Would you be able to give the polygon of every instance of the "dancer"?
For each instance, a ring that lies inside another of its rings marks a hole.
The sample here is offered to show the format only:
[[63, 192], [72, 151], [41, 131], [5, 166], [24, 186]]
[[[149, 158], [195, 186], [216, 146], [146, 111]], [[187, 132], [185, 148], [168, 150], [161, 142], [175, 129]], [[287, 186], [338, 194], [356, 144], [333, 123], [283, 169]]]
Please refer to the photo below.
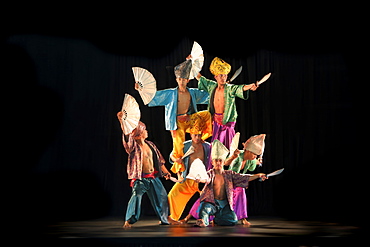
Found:
[[[167, 180], [169, 177], [169, 173], [164, 164], [166, 162], [157, 148], [154, 143], [147, 140], [148, 134], [145, 124], [140, 121], [137, 127], [128, 135], [123, 134], [122, 139], [124, 148], [128, 154], [128, 160], [127, 167], [128, 179], [131, 179], [132, 194], [127, 207], [125, 222], [122, 228], [128, 228], [138, 221], [141, 213], [141, 202], [143, 194], [146, 192], [155, 211], [160, 220], [161, 224], [168, 225], [168, 203], [166, 190], [159, 178], [164, 176]], [[118, 120], [120, 121], [122, 130], [124, 131], [124, 127], [122, 123], [122, 111], [117, 113]]]
[[214, 215], [214, 223], [218, 225], [224, 225], [228, 226], [236, 224], [238, 220], [233, 208], [234, 192], [233, 187], [248, 187], [248, 183], [258, 178], [264, 180], [267, 178], [265, 174], [261, 173], [252, 175], [250, 174], [240, 174], [230, 170], [224, 170], [223, 168], [225, 159], [228, 154], [228, 150], [220, 141], [216, 140], [212, 143], [212, 150], [211, 152], [213, 169], [208, 171], [209, 178], [206, 182], [206, 184], [202, 191], [200, 198], [201, 204], [200, 203], [199, 216], [200, 217], [196, 222], [196, 226], [205, 227], [209, 225], [209, 216]]
[[[212, 135], [212, 122], [210, 113], [207, 111], [197, 111], [197, 104], [208, 104], [209, 96], [208, 92], [194, 88], [188, 88], [189, 76], [191, 68], [191, 60], [186, 60], [186, 61], [176, 66], [174, 70], [178, 87], [167, 89], [157, 91], [153, 99], [149, 102], [148, 106], [165, 106], [165, 128], [171, 132], [173, 143], [173, 156], [176, 160], [171, 168], [172, 172], [178, 175], [178, 180], [183, 181], [182, 173], [185, 169], [185, 164], [177, 162], [183, 155], [185, 137], [185, 133], [196, 134], [202, 133], [201, 139], [205, 140]], [[138, 85], [134, 86], [138, 91]]]
[[[210, 143], [206, 142], [201, 139], [201, 134], [191, 134], [191, 140], [184, 142], [184, 150], [185, 154], [191, 147], [194, 149], [194, 152], [182, 160], [174, 158], [173, 153], [170, 154], [170, 159], [174, 162], [182, 163], [185, 165], [185, 169], [182, 173], [182, 177], [185, 179], [181, 182], [176, 182], [168, 194], [168, 198], [170, 209], [169, 223], [178, 222], [184, 210], [186, 205], [191, 198], [196, 192], [200, 192], [199, 189], [199, 183], [192, 179], [187, 179], [186, 177], [192, 165], [195, 160], [200, 159], [204, 166], [204, 172], [205, 170], [205, 165], [207, 161], [209, 155], [210, 149]], [[190, 214], [180, 223], [186, 223], [191, 216]]]
[[[235, 97], [238, 97], [242, 99], [247, 100], [249, 96], [249, 90], [255, 91], [258, 88], [257, 83], [237, 85], [229, 84], [227, 80], [227, 76], [231, 70], [231, 66], [223, 60], [217, 57], [215, 57], [211, 63], [210, 68], [211, 73], [214, 75], [215, 81], [207, 79], [199, 73], [196, 79], [198, 79], [198, 89], [206, 91], [210, 94], [210, 99], [208, 103], [208, 109], [212, 115], [213, 121], [213, 132], [211, 141], [218, 139], [228, 148], [230, 148], [230, 144], [232, 139], [235, 134], [235, 128], [236, 120], [238, 115], [236, 110]], [[211, 168], [211, 164], [209, 163], [207, 168]]]
[[[236, 149], [232, 155], [225, 160], [225, 166], [229, 166], [228, 169], [241, 174], [245, 174], [249, 171], [254, 171], [257, 165], [262, 163], [262, 159], [256, 159], [257, 155], [261, 155], [264, 150], [264, 146], [265, 133], [260, 135], [252, 136], [243, 144], [243, 151]], [[245, 188], [239, 187], [234, 187], [234, 202], [233, 209], [237, 216], [238, 220], [241, 220], [242, 224], [248, 226], [252, 225], [247, 220], [248, 217], [247, 212], [247, 200], [245, 192]]]

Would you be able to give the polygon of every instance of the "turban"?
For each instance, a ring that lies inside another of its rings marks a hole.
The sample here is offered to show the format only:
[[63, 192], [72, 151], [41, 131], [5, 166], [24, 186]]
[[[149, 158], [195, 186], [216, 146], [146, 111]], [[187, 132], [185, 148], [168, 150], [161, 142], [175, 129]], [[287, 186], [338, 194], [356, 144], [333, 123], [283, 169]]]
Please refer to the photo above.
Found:
[[146, 128], [146, 126], [143, 122], [139, 121], [138, 126], [134, 129], [132, 133], [133, 135], [133, 137], [137, 137], [141, 136], [141, 135]]
[[227, 63], [223, 60], [217, 57], [215, 57], [212, 61], [210, 66], [210, 70], [212, 74], [216, 76], [220, 74], [229, 74], [231, 69], [231, 65]]
[[192, 62], [190, 59], [183, 62], [176, 66], [175, 65], [174, 71], [176, 78], [180, 78], [189, 79], [190, 73], [192, 66]]
[[247, 150], [257, 155], [261, 155], [263, 153], [265, 145], [264, 141], [266, 134], [259, 134], [261, 135], [257, 135], [250, 137], [244, 144], [243, 142], [244, 150]]
[[217, 139], [213, 141], [212, 145], [211, 154], [212, 160], [214, 159], [218, 159], [225, 160], [228, 154], [229, 154], [229, 150], [218, 140]]

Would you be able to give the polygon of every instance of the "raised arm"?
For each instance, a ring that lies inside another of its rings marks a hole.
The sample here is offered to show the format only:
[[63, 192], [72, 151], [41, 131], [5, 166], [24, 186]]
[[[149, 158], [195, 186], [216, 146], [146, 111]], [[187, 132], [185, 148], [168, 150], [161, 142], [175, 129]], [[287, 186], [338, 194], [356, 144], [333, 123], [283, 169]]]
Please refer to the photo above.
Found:
[[232, 161], [236, 159], [240, 153], [240, 150], [236, 149], [232, 155], [225, 160], [224, 164], [225, 166], [229, 166], [232, 162]]
[[202, 76], [200, 72], [199, 72], [197, 76], [195, 78], [199, 81], [201, 76]]

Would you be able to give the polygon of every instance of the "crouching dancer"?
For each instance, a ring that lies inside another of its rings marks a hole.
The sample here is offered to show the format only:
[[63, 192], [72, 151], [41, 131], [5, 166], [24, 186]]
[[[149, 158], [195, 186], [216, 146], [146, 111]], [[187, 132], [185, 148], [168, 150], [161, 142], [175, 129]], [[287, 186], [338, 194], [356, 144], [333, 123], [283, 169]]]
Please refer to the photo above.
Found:
[[[128, 179], [131, 179], [132, 194], [127, 207], [125, 222], [122, 228], [129, 228], [133, 224], [138, 221], [141, 213], [141, 203], [143, 194], [147, 193], [155, 212], [163, 225], [168, 225], [168, 211], [169, 209], [166, 190], [159, 178], [165, 176], [167, 180], [169, 177], [169, 173], [164, 165], [165, 161], [155, 144], [147, 140], [148, 134], [145, 124], [140, 121], [137, 127], [128, 135], [123, 135], [122, 139], [124, 148], [128, 154], [128, 160], [127, 167]], [[118, 112], [117, 116], [120, 122], [122, 121], [122, 112]], [[121, 122], [121, 124], [122, 131], [124, 127]]]
[[[227, 226], [237, 225], [238, 219], [233, 209], [234, 187], [240, 187], [247, 188], [249, 182], [258, 178], [264, 180], [267, 178], [265, 174], [261, 173], [252, 175], [253, 174], [240, 174], [230, 170], [224, 170], [223, 168], [225, 160], [229, 152], [227, 148], [219, 141], [215, 140], [212, 144], [212, 149], [211, 153], [213, 169], [208, 170], [209, 179], [206, 182], [206, 184], [202, 191], [200, 198], [201, 203], [199, 209], [199, 218], [195, 224], [201, 227], [205, 227], [209, 225], [209, 216], [214, 216], [214, 223], [218, 225]], [[199, 182], [205, 182], [204, 180]]]

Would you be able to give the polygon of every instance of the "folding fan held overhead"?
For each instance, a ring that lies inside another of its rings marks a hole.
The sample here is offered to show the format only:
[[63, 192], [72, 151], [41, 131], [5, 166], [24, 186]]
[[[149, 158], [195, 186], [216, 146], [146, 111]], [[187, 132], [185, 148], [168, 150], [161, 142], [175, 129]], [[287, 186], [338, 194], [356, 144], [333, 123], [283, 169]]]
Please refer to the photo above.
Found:
[[236, 149], [238, 149], [240, 137], [240, 132], [237, 132], [233, 138], [232, 137], [232, 141], [230, 145], [230, 155], [234, 155], [233, 154]]
[[125, 135], [127, 135], [131, 133], [137, 126], [139, 122], [141, 115], [140, 109], [138, 104], [134, 97], [128, 94], [125, 94], [121, 112], [122, 111], [123, 112], [122, 119], [122, 123], [124, 131], [123, 131]]
[[190, 55], [191, 53], [192, 66], [190, 74], [189, 79], [192, 79], [196, 77], [201, 70], [203, 66], [204, 62], [204, 57], [202, 48], [198, 43], [194, 41], [192, 49]]
[[139, 87], [138, 91], [145, 105], [147, 105], [153, 98], [154, 97], [157, 90], [156, 85], [156, 81], [154, 77], [150, 72], [145, 69], [138, 67], [132, 67], [133, 72], [136, 84], [137, 82], [139, 86]]

